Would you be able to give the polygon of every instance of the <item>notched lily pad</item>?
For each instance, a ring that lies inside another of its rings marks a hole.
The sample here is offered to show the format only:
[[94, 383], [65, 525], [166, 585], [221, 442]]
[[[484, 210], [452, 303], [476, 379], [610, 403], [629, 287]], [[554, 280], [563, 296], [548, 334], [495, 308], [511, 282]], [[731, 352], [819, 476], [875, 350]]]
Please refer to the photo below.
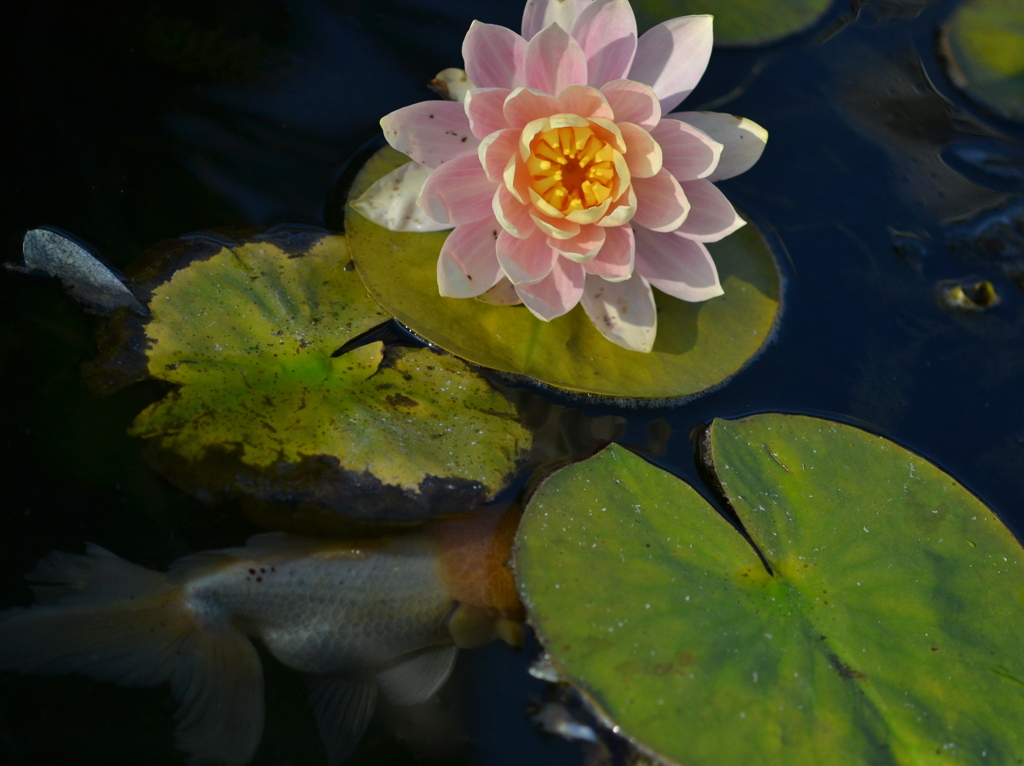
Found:
[[669, 759], [694, 766], [839, 762], [848, 764], [1015, 763], [1024, 756], [1024, 660], [1018, 647], [1024, 626], [1024, 550], [989, 509], [937, 467], [898, 446], [854, 428], [815, 418], [768, 414], [737, 421], [715, 420], [705, 437], [704, 452], [714, 483], [753, 544], [691, 487], [617, 445], [553, 475], [532, 496], [518, 534], [515, 563], [520, 594], [553, 666], [622, 734]]
[[273, 526], [329, 529], [340, 517], [398, 521], [464, 508], [498, 492], [530, 448], [531, 438], [510, 401], [459, 360], [426, 348], [397, 348], [374, 341], [335, 357], [333, 353], [347, 342], [389, 318], [367, 294], [351, 263], [344, 238], [325, 233], [276, 231], [273, 235], [237, 243], [192, 238], [163, 249], [137, 276], [148, 295], [149, 320], [115, 324], [105, 337], [117, 347], [93, 367], [92, 374], [109, 385], [140, 377], [139, 356], [143, 357], [145, 376], [176, 386], [137, 417], [131, 432], [148, 440], [150, 458], [172, 481], [203, 497], [237, 496], [264, 502], [254, 506], [259, 519]]
[[645, 30], [661, 22], [681, 16], [695, 14], [714, 14], [714, 30], [715, 44], [722, 46], [753, 46], [771, 43], [804, 30], [820, 19], [830, 7], [832, 0], [775, 0], [768, 2], [761, 0], [632, 0], [640, 30]]
[[[376, 225], [348, 207], [345, 227], [353, 258], [370, 294], [412, 331], [449, 352], [474, 363], [514, 375], [522, 375], [568, 391], [612, 397], [655, 400], [693, 396], [726, 381], [760, 351], [773, 330], [781, 300], [780, 280], [772, 255], [760, 234], [751, 224], [710, 247], [726, 294], [702, 303], [686, 303], [655, 291], [658, 314], [658, 333], [653, 352], [644, 355], [618, 347], [599, 334], [580, 306], [550, 323], [541, 322], [524, 308], [488, 304], [483, 301], [442, 298], [437, 289], [436, 262], [447, 232], [397, 233]], [[351, 201], [387, 173], [409, 160], [388, 146], [373, 156], [358, 174], [348, 195]]]
[[1024, 9], [1019, 2], [1008, 2], [1004, 0], [966, 0], [959, 5], [943, 28], [940, 43], [949, 76], [953, 83], [973, 98], [1002, 116], [1019, 122], [1024, 120]]

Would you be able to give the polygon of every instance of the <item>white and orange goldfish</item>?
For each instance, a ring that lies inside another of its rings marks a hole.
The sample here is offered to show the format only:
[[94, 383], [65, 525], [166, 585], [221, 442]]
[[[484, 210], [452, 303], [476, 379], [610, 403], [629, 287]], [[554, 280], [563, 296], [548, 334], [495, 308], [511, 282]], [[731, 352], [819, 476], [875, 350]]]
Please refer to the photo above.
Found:
[[0, 670], [53, 674], [75, 672], [127, 686], [153, 686], [167, 681], [179, 706], [175, 743], [195, 763], [246, 764], [261, 741], [264, 718], [263, 671], [253, 640], [257, 640], [284, 665], [309, 674], [310, 699], [332, 765], [349, 756], [370, 721], [378, 691], [397, 705], [427, 701], [447, 680], [459, 650], [500, 638], [516, 646], [521, 640], [521, 608], [507, 563], [517, 515], [486, 514], [435, 522], [423, 532], [355, 544], [276, 534], [255, 535], [242, 547], [199, 553], [177, 560], [165, 574], [134, 565], [97, 546], [88, 545], [85, 555], [54, 553], [44, 558], [29, 575], [38, 604], [0, 613]]

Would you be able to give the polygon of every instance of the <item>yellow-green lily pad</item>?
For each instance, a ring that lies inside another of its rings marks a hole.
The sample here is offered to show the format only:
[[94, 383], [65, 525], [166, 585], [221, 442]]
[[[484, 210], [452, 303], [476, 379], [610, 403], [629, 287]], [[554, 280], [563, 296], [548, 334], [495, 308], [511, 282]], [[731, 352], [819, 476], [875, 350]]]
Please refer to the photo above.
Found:
[[721, 0], [632, 0], [639, 28], [644, 30], [669, 19], [692, 14], [714, 14], [714, 41], [717, 46], [753, 46], [771, 43], [805, 30], [819, 20], [831, 6], [831, 0]]
[[[534, 379], [548, 385], [574, 392], [635, 399], [662, 399], [692, 396], [723, 383], [757, 354], [771, 334], [780, 305], [780, 282], [775, 262], [762, 236], [750, 225], [710, 246], [725, 294], [702, 303], [687, 303], [655, 291], [658, 314], [658, 336], [651, 354], [628, 351], [603, 338], [580, 307], [548, 323], [540, 321], [521, 306], [495, 306], [476, 300], [445, 299], [437, 293], [436, 261], [447, 233], [395, 233], [368, 221], [350, 206], [346, 211], [345, 228], [354, 261], [371, 295], [413, 332], [449, 352], [481, 366]], [[348, 197], [353, 200], [384, 175], [409, 159], [387, 146], [372, 157], [357, 175]]]
[[520, 594], [553, 665], [619, 732], [646, 748], [688, 766], [734, 766], [818, 763], [869, 764], [1012, 764], [1024, 756], [1024, 550], [992, 511], [939, 468], [891, 442], [849, 426], [809, 417], [767, 414], [736, 421], [715, 420], [705, 435], [703, 454], [714, 484], [750, 541], [688, 484], [615, 445], [550, 477], [530, 499], [518, 535], [515, 563]]
[[[263, 521], [329, 528], [336, 517], [400, 520], [460, 509], [491, 497], [504, 486], [531, 447], [530, 433], [519, 421], [515, 406], [462, 361], [427, 348], [387, 347], [377, 341], [333, 357], [341, 345], [390, 318], [367, 294], [351, 263], [343, 236], [277, 231], [274, 236], [225, 245], [194, 238], [184, 244], [185, 255], [168, 269], [149, 269], [148, 321], [122, 317], [108, 335], [120, 341], [121, 355], [109, 354], [102, 367], [108, 371], [143, 351], [146, 376], [175, 385], [172, 391], [138, 415], [130, 432], [149, 441], [151, 459], [176, 483], [203, 497], [234, 496], [265, 501]], [[143, 342], [131, 342], [130, 323], [138, 323]]]
[[965, 0], [957, 8], [943, 28], [941, 43], [950, 79], [971, 97], [1003, 116], [1016, 121], [1024, 121], [1024, 6], [1013, 0]]

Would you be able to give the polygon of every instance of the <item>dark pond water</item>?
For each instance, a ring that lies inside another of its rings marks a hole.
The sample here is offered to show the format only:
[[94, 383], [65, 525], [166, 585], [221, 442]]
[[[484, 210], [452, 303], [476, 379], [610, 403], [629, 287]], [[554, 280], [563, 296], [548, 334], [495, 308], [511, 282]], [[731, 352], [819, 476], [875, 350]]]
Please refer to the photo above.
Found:
[[[840, 4], [810, 33], [761, 50], [719, 51], [687, 107], [740, 113], [769, 128], [768, 151], [752, 171], [722, 186], [778, 243], [787, 280], [784, 312], [775, 341], [755, 362], [719, 390], [673, 409], [627, 411], [587, 404], [587, 416], [625, 415], [627, 443], [655, 445], [658, 465], [695, 480], [691, 430], [711, 419], [774, 410], [815, 414], [854, 423], [917, 450], [955, 476], [994, 508], [1019, 537], [1024, 535], [1024, 293], [1024, 204], [1021, 199], [1023, 130], [984, 113], [951, 88], [934, 54], [937, 27], [956, 3], [940, 0], [914, 18], [886, 18], [888, 9], [921, 8], [925, 3], [867, 3], [859, 20], [822, 44], [817, 36], [848, 8]], [[380, 115], [429, 96], [423, 83], [444, 67], [461, 64], [461, 39], [473, 17], [518, 28], [520, 3], [484, 5], [456, 0], [133, 2], [72, 3], [38, 0], [5, 22], [5, 203], [0, 218], [5, 260], [17, 261], [24, 230], [46, 223], [74, 232], [119, 267], [159, 240], [207, 228], [322, 222], [342, 165], [377, 134]], [[0, 524], [0, 607], [30, 602], [20, 576], [52, 549], [77, 550], [89, 539], [147, 566], [160, 567], [186, 552], [238, 543], [255, 529], [228, 508], [209, 508], [177, 491], [150, 469], [124, 430], [155, 392], [142, 385], [99, 400], [79, 380], [78, 366], [93, 356], [95, 322], [53, 282], [0, 272], [0, 426], [6, 482]], [[439, 703], [416, 712], [388, 710], [376, 718], [353, 763], [570, 764], [584, 761], [578, 747], [538, 733], [524, 711], [544, 687], [525, 673], [537, 647], [519, 652], [498, 646], [464, 654]], [[0, 677], [0, 763], [180, 763], [171, 745], [173, 704], [165, 690], [124, 690], [75, 678]], [[268, 726], [256, 764], [320, 764], [325, 760], [300, 677], [268, 661]], [[984, 314], [958, 313], [942, 307], [936, 297], [940, 282], [990, 279], [1003, 300]]]

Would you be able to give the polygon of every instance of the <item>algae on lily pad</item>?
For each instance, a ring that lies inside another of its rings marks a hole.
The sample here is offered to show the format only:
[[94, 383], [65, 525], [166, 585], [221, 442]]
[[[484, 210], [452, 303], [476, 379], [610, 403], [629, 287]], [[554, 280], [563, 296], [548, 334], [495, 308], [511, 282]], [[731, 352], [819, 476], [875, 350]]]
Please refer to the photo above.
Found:
[[1008, 764], [1024, 757], [1024, 550], [994, 514], [957, 482], [924, 459], [882, 438], [848, 426], [810, 417], [764, 414], [737, 421], [715, 420], [704, 437], [706, 465], [752, 544], [689, 485], [615, 445], [550, 477], [529, 501], [518, 535], [515, 565], [521, 597], [553, 664], [624, 736], [670, 759], [692, 766], [813, 763], [876, 764]]
[[712, 0], [633, 0], [632, 4], [636, 15], [639, 29], [643, 31], [659, 23], [681, 16], [695, 14], [712, 14], [714, 18], [714, 41], [717, 46], [753, 46], [771, 43], [805, 30], [821, 18], [832, 4], [832, 0]]
[[[780, 279], [772, 256], [760, 234], [750, 225], [709, 247], [716, 263], [725, 295], [700, 303], [687, 303], [655, 291], [658, 314], [658, 333], [652, 353], [644, 354], [620, 348], [599, 334], [580, 306], [550, 322], [541, 322], [522, 306], [496, 306], [478, 300], [443, 298], [437, 292], [436, 262], [447, 232], [419, 233], [392, 232], [369, 221], [349, 206], [346, 211], [345, 228], [354, 261], [372, 296], [410, 330], [449, 352], [481, 366], [528, 377], [567, 391], [634, 399], [664, 399], [691, 396], [723, 383], [759, 352], [772, 332], [781, 301]], [[374, 182], [409, 159], [388, 146], [374, 155], [360, 171], [348, 195], [353, 201]]]
[[950, 79], [971, 97], [1003, 116], [1018, 121], [1024, 121], [1024, 5], [1013, 0], [965, 0], [955, 11], [943, 29], [941, 43]]
[[[144, 349], [147, 376], [176, 386], [137, 417], [131, 433], [149, 440], [151, 458], [173, 481], [202, 496], [235, 496], [284, 504], [260, 519], [276, 525], [330, 528], [337, 517], [400, 520], [460, 509], [490, 497], [504, 485], [530, 448], [531, 438], [512, 403], [463, 362], [426, 348], [387, 347], [375, 341], [335, 357], [333, 353], [349, 340], [390, 319], [367, 294], [350, 261], [344, 238], [326, 233], [278, 235], [235, 244], [199, 240], [170, 270], [151, 269], [148, 302], [151, 318], [138, 326], [143, 342], [120, 341], [121, 357], [132, 357], [131, 347]], [[116, 355], [99, 365], [99, 374], [125, 362]], [[127, 325], [109, 335], [132, 338]]]

